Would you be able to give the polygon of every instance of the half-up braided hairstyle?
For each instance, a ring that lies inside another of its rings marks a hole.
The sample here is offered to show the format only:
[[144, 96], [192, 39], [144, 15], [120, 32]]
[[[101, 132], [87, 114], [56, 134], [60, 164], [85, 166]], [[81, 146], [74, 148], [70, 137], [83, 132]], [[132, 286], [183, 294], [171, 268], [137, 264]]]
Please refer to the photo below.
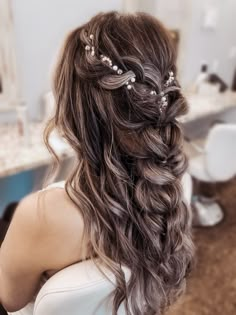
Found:
[[[45, 132], [46, 143], [51, 130], [55, 127], [60, 131], [75, 151], [77, 158], [77, 164], [66, 183], [66, 191], [83, 215], [85, 237], [88, 242], [88, 258], [98, 259], [116, 275], [116, 286], [113, 298], [113, 315], [116, 315], [120, 304], [124, 302], [127, 314], [140, 315], [160, 315], [180, 295], [185, 285], [185, 280], [191, 265], [193, 250], [191, 239], [191, 218], [190, 211], [184, 201], [181, 180], [186, 168], [186, 160], [182, 150], [182, 133], [177, 117], [186, 113], [187, 105], [176, 79], [175, 54], [168, 32], [155, 18], [142, 13], [127, 15], [112, 12], [97, 15], [86, 24], [72, 32], [66, 40], [55, 71], [54, 88], [56, 111]], [[126, 283], [122, 266], [129, 268], [131, 273], [129, 281]]]

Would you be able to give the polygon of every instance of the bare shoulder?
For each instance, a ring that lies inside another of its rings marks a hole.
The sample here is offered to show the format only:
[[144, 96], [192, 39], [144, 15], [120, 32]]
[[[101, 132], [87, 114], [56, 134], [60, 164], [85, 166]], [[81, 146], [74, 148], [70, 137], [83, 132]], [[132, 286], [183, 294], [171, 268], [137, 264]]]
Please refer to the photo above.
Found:
[[37, 201], [37, 205], [38, 215], [46, 219], [45, 223], [52, 224], [56, 225], [62, 223], [65, 227], [68, 226], [64, 223], [77, 225], [81, 223], [82, 218], [81, 213], [76, 205], [72, 201], [66, 193], [65, 189], [59, 188], [52, 188], [43, 191], [39, 191], [36, 197]]
[[56, 228], [61, 225], [63, 226], [65, 230], [71, 228], [71, 223], [74, 226], [81, 226], [81, 222], [82, 218], [81, 214], [77, 207], [71, 200], [64, 189], [60, 188], [50, 188], [50, 189], [33, 193], [28, 195], [22, 199], [18, 207], [17, 207], [15, 216], [19, 217], [20, 220], [24, 220], [28, 221], [32, 224], [36, 223], [37, 226], [42, 225], [46, 226], [49, 225], [51, 229]]
[[45, 266], [46, 269], [60, 269], [81, 259], [82, 251], [83, 229], [83, 221], [82, 216], [76, 205], [71, 200], [64, 189], [60, 188], [50, 188], [50, 189], [30, 194], [23, 199], [17, 209], [13, 219], [19, 225], [24, 222], [25, 227], [29, 229], [34, 236], [36, 247], [39, 242], [44, 247], [43, 251], [49, 253], [53, 253], [53, 255], [48, 255], [48, 260]]
[[[1, 279], [0, 283], [1, 299], [9, 309], [18, 310], [31, 300], [39, 285], [42, 274], [47, 272], [49, 276], [71, 264], [80, 261], [82, 257], [83, 223], [81, 214], [63, 189], [54, 188], [47, 191], [42, 191], [31, 194], [22, 199], [17, 208], [13, 217], [0, 251], [0, 275]], [[17, 285], [21, 282], [21, 286]]]

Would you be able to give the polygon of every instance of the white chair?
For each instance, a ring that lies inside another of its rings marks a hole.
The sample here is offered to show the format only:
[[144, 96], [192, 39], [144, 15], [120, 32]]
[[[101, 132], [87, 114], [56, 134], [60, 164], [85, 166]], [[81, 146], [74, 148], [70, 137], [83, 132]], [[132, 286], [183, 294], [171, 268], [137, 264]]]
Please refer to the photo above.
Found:
[[[210, 129], [203, 149], [195, 146], [199, 154], [189, 160], [189, 172], [193, 178], [203, 182], [223, 182], [231, 179], [236, 173], [236, 124], [217, 124]], [[220, 222], [223, 217], [223, 212], [219, 204], [212, 200], [200, 198], [193, 198], [193, 205], [196, 211], [196, 218], [199, 225], [206, 226], [211, 226]]]

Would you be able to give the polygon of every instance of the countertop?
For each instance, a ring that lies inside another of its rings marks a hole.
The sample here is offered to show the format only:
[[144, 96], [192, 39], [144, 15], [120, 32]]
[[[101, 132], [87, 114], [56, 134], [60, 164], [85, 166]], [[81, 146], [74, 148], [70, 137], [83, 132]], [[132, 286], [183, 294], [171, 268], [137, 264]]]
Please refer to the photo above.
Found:
[[181, 117], [180, 121], [184, 123], [190, 122], [197, 119], [200, 119], [207, 116], [217, 114], [228, 110], [232, 108], [236, 108], [236, 92], [227, 91], [223, 93], [219, 93], [212, 96], [205, 96], [192, 93], [185, 93], [186, 98], [189, 104], [189, 111], [186, 116]]
[[[25, 145], [22, 137], [19, 136], [17, 125], [13, 124], [4, 124], [0, 125], [0, 177], [3, 177], [11, 175], [27, 170], [35, 168], [40, 166], [49, 164], [53, 161], [53, 157], [48, 151], [44, 143], [43, 138], [43, 130], [46, 124], [37, 122], [31, 122], [29, 125], [30, 145]], [[54, 138], [55, 148], [59, 158], [65, 158], [73, 155], [72, 149], [70, 149], [68, 145], [64, 145], [60, 140]]]

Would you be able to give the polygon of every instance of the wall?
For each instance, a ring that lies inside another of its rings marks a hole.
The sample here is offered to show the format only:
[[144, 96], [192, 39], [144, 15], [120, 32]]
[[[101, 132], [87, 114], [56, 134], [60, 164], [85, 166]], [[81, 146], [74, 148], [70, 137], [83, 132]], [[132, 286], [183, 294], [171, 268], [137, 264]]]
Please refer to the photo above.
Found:
[[180, 78], [182, 85], [186, 75], [186, 66], [185, 68], [186, 60], [186, 48], [189, 44], [189, 39], [191, 36], [191, 30], [190, 26], [192, 22], [192, 0], [156, 0], [155, 14], [164, 24], [168, 29], [176, 30], [180, 32], [179, 44], [178, 53], [178, 77]]
[[12, 0], [12, 8], [15, 27], [17, 58], [20, 80], [22, 88], [22, 93], [29, 107], [30, 116], [37, 119], [40, 114], [40, 103], [42, 95], [49, 89], [50, 84], [49, 71], [56, 53], [65, 35], [68, 31], [85, 22], [92, 16], [100, 11], [117, 10], [121, 9], [122, 5], [122, 0], [88, 0], [84, 1], [74, 0], [42, 0], [38, 1], [24, 0]]
[[[186, 85], [194, 80], [199, 71], [202, 61], [206, 61], [209, 65], [211, 70], [216, 70], [226, 82], [226, 83], [231, 84], [234, 71], [236, 67], [236, 55], [230, 57], [232, 46], [236, 47], [236, 40], [235, 33], [236, 23], [235, 19], [236, 15], [236, 0], [211, 0], [213, 1], [200, 0], [196, 1], [192, 0], [191, 11], [191, 17], [186, 36], [187, 36], [185, 48], [183, 46], [185, 58], [181, 65], [182, 67], [182, 81], [184, 85]], [[204, 11], [208, 6], [215, 7], [218, 12], [217, 24], [215, 29], [206, 29], [203, 27]]]
[[[37, 119], [40, 115], [40, 103], [42, 94], [48, 90], [50, 85], [49, 71], [56, 52], [61, 43], [64, 36], [71, 29], [84, 22], [94, 14], [100, 11], [116, 9], [121, 9], [123, 4], [126, 11], [142, 10], [157, 15], [169, 28], [179, 28], [182, 34], [180, 44], [179, 65], [181, 81], [186, 86], [195, 79], [203, 60], [209, 61], [212, 66], [212, 60], [219, 59], [219, 72], [226, 81], [230, 84], [236, 63], [235, 58], [228, 58], [231, 46], [236, 44], [236, 39], [234, 35], [236, 10], [236, 0], [230, 0], [152, 0], [102, 0], [98, 1], [94, 0], [81, 1], [77, 0], [43, 0], [39, 1], [21, 0], [11, 0], [15, 25], [17, 58], [22, 93], [29, 107], [30, 116]], [[213, 3], [219, 7], [219, 19], [216, 31], [205, 30], [201, 27], [203, 15], [203, 10], [207, 3]], [[6, 113], [0, 115], [0, 120], [10, 120], [11, 114]]]
[[143, 11], [148, 13], [151, 14], [156, 11], [157, 1], [158, 0], [144, 0], [146, 1], [140, 0], [123, 0], [123, 7], [126, 12], [135, 13], [133, 12], [139, 11]]
[[[180, 77], [183, 85], [186, 86], [193, 82], [199, 72], [200, 67], [203, 61], [208, 62], [211, 69], [215, 68], [214, 63], [216, 66], [215, 60], [219, 60], [217, 70], [227, 83], [231, 84], [233, 73], [236, 66], [236, 56], [230, 56], [230, 51], [232, 46], [236, 46], [236, 39], [235, 34], [236, 23], [235, 19], [236, 15], [236, 1], [234, 0], [170, 0], [150, 0], [146, 1], [136, 0], [125, 0], [126, 5], [125, 9], [128, 11], [136, 11], [143, 10], [156, 16], [168, 27], [172, 29], [179, 29], [181, 32], [179, 58], [178, 60]], [[209, 6], [217, 7], [218, 13], [218, 18], [217, 25], [215, 30], [207, 29], [203, 28], [204, 10]]]

